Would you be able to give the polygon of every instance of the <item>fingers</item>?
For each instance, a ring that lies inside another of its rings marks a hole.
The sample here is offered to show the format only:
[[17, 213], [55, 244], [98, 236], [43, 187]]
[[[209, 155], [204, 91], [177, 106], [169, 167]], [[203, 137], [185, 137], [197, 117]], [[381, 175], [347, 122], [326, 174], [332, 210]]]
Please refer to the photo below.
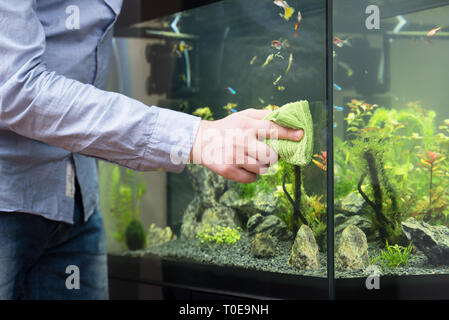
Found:
[[269, 167], [269, 166], [262, 163], [254, 158], [248, 157], [247, 156], [244, 162], [244, 163], [239, 166], [249, 172], [256, 174], [263, 174], [267, 172]]
[[253, 143], [249, 143], [249, 144], [246, 150], [248, 156], [250, 157], [249, 160], [254, 159], [264, 165], [269, 166], [277, 162], [278, 160], [278, 155], [270, 146], [263, 142], [256, 139], [254, 139]]
[[257, 120], [261, 120], [265, 118], [267, 115], [271, 113], [271, 111], [267, 110], [261, 110], [250, 108], [239, 112], [239, 114], [243, 115], [250, 118]]
[[273, 138], [290, 140], [295, 141], [299, 141], [303, 138], [304, 132], [300, 128], [299, 130], [283, 127], [271, 121], [265, 120], [254, 120], [251, 124], [257, 133], [258, 137], [262, 134], [262, 138]]
[[257, 177], [255, 173], [250, 172], [242, 168], [241, 168], [234, 166], [228, 166], [221, 175], [226, 179], [230, 179], [241, 183], [250, 183], [255, 181]]

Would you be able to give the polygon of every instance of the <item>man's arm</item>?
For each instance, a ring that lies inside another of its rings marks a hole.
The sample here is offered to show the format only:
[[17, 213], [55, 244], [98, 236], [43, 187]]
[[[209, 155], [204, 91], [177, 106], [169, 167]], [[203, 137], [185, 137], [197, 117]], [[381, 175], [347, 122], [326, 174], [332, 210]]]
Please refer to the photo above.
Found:
[[[160, 168], [180, 173], [187, 161], [200, 121], [198, 117], [155, 107], [149, 107], [144, 104], [120, 94], [104, 91], [60, 75], [48, 69], [42, 59], [45, 49], [45, 35], [44, 30], [36, 14], [34, 0], [13, 1], [7, 0], [0, 0], [0, 121], [17, 134], [74, 152], [103, 159], [137, 170], [152, 170]], [[176, 144], [182, 158], [174, 162], [170, 161], [170, 153]], [[170, 135], [177, 130], [177, 135]]]

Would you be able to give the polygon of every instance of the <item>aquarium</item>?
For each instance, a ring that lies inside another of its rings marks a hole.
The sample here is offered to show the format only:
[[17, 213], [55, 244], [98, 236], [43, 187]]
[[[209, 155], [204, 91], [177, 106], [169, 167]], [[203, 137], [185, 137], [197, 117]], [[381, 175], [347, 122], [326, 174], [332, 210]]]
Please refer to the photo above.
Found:
[[448, 76], [449, 29], [444, 24], [449, 12], [449, 1], [359, 0], [332, 1], [320, 0], [225, 0], [205, 2], [199, 6], [176, 0], [162, 9], [150, 4], [124, 8], [115, 31], [114, 54], [109, 87], [146, 103], [196, 115], [206, 120], [219, 119], [247, 108], [267, 109], [280, 114], [292, 106], [301, 110], [300, 126], [305, 128], [309, 147], [299, 156], [303, 161], [296, 162], [281, 154], [280, 161], [253, 183], [244, 184], [228, 181], [200, 165], [188, 164], [181, 174], [158, 171], [143, 173], [99, 161], [101, 203], [108, 243], [111, 284], [123, 292], [132, 287], [129, 283], [139, 283], [150, 291], [158, 287], [158, 297], [194, 296], [192, 292], [238, 297], [306, 298], [386, 297], [397, 298], [420, 297], [449, 297], [437, 287], [449, 283], [449, 142]]

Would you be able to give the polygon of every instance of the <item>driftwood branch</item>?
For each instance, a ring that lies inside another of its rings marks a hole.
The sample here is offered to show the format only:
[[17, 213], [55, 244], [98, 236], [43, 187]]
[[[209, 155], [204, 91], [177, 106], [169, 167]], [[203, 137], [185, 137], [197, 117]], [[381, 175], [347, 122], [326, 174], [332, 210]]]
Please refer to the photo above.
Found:
[[284, 192], [292, 206], [294, 211], [294, 216], [296, 216], [300, 218], [302, 222], [308, 226], [308, 224], [306, 220], [302, 214], [301, 213], [299, 207], [299, 203], [296, 203], [286, 189], [285, 185], [286, 179], [286, 173], [284, 173], [283, 178], [282, 187]]

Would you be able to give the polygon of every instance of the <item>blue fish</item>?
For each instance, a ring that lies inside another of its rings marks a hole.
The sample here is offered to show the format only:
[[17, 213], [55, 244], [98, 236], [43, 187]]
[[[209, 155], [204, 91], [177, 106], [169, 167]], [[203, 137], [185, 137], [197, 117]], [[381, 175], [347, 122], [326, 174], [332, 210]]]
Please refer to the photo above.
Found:
[[339, 106], [334, 106], [334, 109], [341, 110], [341, 111], [345, 109], [344, 108]]
[[233, 108], [231, 108], [231, 111], [235, 113], [236, 111], [237, 113], [237, 110]]
[[335, 122], [333, 125], [334, 128], [337, 128], [337, 124]]
[[226, 87], [226, 88], [231, 94], [235, 95], [236, 93], [236, 91], [229, 86]]
[[342, 91], [342, 88], [335, 83], [333, 85], [338, 91]]

